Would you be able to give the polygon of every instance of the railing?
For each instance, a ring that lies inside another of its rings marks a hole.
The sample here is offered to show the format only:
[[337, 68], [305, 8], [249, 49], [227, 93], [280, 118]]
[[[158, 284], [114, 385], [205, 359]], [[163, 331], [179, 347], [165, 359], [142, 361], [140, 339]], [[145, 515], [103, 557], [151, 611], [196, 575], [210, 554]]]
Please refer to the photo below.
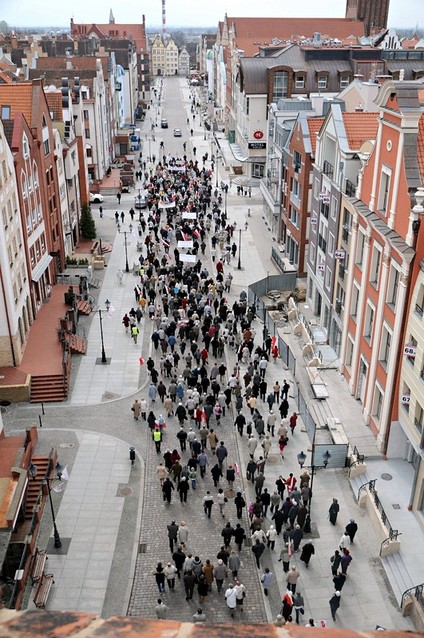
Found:
[[393, 534], [392, 532], [387, 538], [383, 540], [380, 546], [380, 550], [379, 554], [381, 557], [383, 549], [383, 548], [391, 542], [389, 541], [397, 540], [398, 536], [402, 535], [401, 533], [396, 530], [392, 530]]
[[343, 242], [347, 244], [349, 240], [349, 235], [350, 231], [348, 227], [343, 226], [342, 233], [342, 238]]
[[322, 237], [324, 236], [320, 235], [318, 237], [318, 245], [323, 252], [326, 253], [327, 247], [327, 241]]
[[360, 494], [368, 488], [370, 491], [374, 491], [375, 489], [375, 484], [377, 479], [373, 479], [361, 485], [358, 491], [358, 496], [357, 498], [359, 502]]
[[407, 596], [411, 597], [414, 596], [421, 606], [424, 608], [424, 599], [423, 595], [424, 587], [424, 582], [422, 584], [414, 586], [404, 591], [401, 598], [401, 602], [400, 606], [403, 607], [404, 600]]
[[347, 179], [346, 178], [345, 189], [345, 194], [350, 197], [354, 197], [356, 192], [356, 186], [351, 182]]
[[375, 480], [369, 482], [369, 490], [373, 497], [374, 504], [377, 510], [380, 514], [381, 520], [384, 526], [388, 528], [389, 536], [382, 544], [386, 543], [390, 540], [397, 540], [397, 538], [401, 533], [397, 530], [393, 529], [387, 516], [384, 509], [382, 504], [375, 489]]
[[324, 161], [323, 168], [323, 173], [332, 179], [333, 177], [334, 171], [334, 167], [328, 161]]

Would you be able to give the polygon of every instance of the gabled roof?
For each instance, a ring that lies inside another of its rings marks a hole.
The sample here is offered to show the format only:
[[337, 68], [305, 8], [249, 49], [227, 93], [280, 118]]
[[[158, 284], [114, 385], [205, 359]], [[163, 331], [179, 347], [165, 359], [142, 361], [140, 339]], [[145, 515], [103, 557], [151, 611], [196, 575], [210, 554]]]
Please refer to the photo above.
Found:
[[261, 18], [227, 17], [230, 30], [234, 25], [234, 41], [237, 48], [243, 50], [246, 56], [255, 55], [264, 43], [272, 44], [272, 40], [292, 40], [296, 37], [312, 38], [315, 32], [320, 32], [323, 38], [345, 40], [352, 36], [356, 44], [357, 39], [365, 35], [364, 22], [343, 18]]
[[325, 118], [321, 117], [317, 117], [315, 118], [308, 118], [307, 123], [309, 131], [309, 135], [311, 147], [311, 153], [313, 157], [315, 157], [316, 151], [316, 144], [317, 136], [323, 123]]
[[364, 142], [370, 140], [375, 140], [377, 134], [379, 113], [375, 112], [356, 112], [348, 113], [344, 112], [342, 115], [344, 124], [349, 147], [352, 150], [359, 150]]
[[27, 122], [31, 127], [32, 119], [32, 109], [33, 91], [32, 82], [26, 82], [10, 85], [0, 85], [0, 103], [5, 104], [11, 107], [11, 118], [13, 119], [17, 113], [22, 112], [24, 115]]
[[62, 100], [62, 96], [60, 91], [46, 91], [45, 93], [47, 102], [49, 107], [49, 111], [51, 112], [53, 121], [63, 121]]
[[103, 24], [99, 23], [86, 24], [71, 22], [71, 35], [76, 38], [87, 37], [90, 33], [95, 35], [100, 38], [127, 39], [135, 42], [138, 53], [141, 49], [146, 50], [146, 37], [144, 24], [125, 24], [107, 23]]

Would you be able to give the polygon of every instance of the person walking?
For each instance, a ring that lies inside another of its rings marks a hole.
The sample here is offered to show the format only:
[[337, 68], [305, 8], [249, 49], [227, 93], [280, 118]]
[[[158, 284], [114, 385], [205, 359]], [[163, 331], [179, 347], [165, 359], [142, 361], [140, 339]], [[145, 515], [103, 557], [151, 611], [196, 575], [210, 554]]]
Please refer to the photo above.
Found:
[[234, 578], [236, 578], [238, 574], [239, 568], [240, 570], [241, 561], [239, 553], [234, 549], [232, 549], [230, 555], [228, 559], [228, 566], [231, 571]]
[[269, 590], [273, 575], [269, 568], [267, 566], [264, 571], [261, 577], [261, 581], [263, 588], [265, 596], [268, 596]]
[[341, 574], [336, 574], [333, 579], [333, 582], [335, 590], [341, 592], [345, 583], [346, 579], [347, 578], [345, 574], [339, 573]]
[[[194, 624], [199, 623], [207, 622], [206, 621], [206, 615], [203, 611], [202, 607], [198, 607], [196, 613], [192, 616]], [[198, 588], [199, 590], [199, 585]], [[200, 594], [199, 597], [200, 599]]]
[[174, 485], [171, 480], [167, 477], [164, 482], [163, 486], [162, 487], [163, 496], [163, 500], [168, 502], [169, 505], [171, 502], [172, 492], [175, 488], [174, 489]]
[[163, 602], [159, 597], [157, 600], [157, 604], [155, 608], [155, 611], [156, 615], [159, 620], [168, 618], [167, 617], [168, 607]]
[[339, 550], [335, 550], [334, 555], [330, 557], [330, 559], [332, 575], [335, 576], [337, 575], [340, 564], [341, 558]]
[[236, 507], [236, 514], [238, 519], [242, 519], [243, 511], [243, 510], [246, 506], [246, 503], [244, 498], [241, 492], [237, 492], [236, 496], [234, 500], [234, 503]]
[[341, 569], [342, 574], [346, 575], [347, 571], [348, 568], [352, 560], [352, 556], [350, 554], [349, 550], [345, 548], [342, 555], [340, 563]]
[[180, 478], [180, 480], [177, 489], [180, 495], [180, 502], [182, 503], [186, 503], [187, 501], [187, 495], [190, 488], [189, 483], [187, 477], [184, 476]]
[[207, 515], [210, 520], [211, 516], [212, 507], [214, 503], [214, 499], [210, 492], [211, 491], [207, 491], [205, 496], [203, 499], [203, 505], [204, 511]]
[[336, 591], [332, 597], [329, 601], [330, 608], [333, 621], [336, 621], [336, 613], [340, 606], [341, 599], [341, 595], [340, 591]]
[[279, 559], [278, 560], [279, 562], [283, 561], [283, 571], [286, 573], [290, 572], [289, 571], [289, 564], [290, 560], [289, 551], [289, 543], [285, 542], [281, 550]]
[[135, 420], [139, 420], [139, 419], [141, 412], [141, 404], [139, 400], [137, 399], [136, 399], [133, 404], [131, 409], [133, 413], [133, 416]]
[[174, 519], [167, 527], [168, 535], [170, 550], [172, 553], [174, 550], [174, 544], [176, 544], [179, 527], [176, 523]]
[[224, 460], [225, 460], [228, 455], [228, 452], [226, 447], [225, 446], [223, 441], [221, 441], [219, 446], [216, 451], [216, 456], [218, 460], [219, 466], [222, 474], [222, 469]]
[[336, 525], [337, 516], [340, 508], [337, 498], [333, 498], [332, 504], [330, 506], [328, 514], [329, 516], [330, 523], [334, 526]]
[[196, 577], [191, 570], [188, 570], [184, 576], [183, 581], [185, 589], [186, 597], [186, 601], [191, 600], [193, 597], [194, 589], [196, 582]]
[[154, 573], [155, 578], [158, 588], [159, 594], [161, 594], [165, 592], [165, 576], [164, 569], [161, 562], [160, 561], [157, 565], [156, 570]]
[[152, 437], [155, 444], [156, 452], [159, 455], [161, 451], [162, 433], [159, 427], [160, 426], [156, 426], [153, 432], [153, 433]]
[[294, 435], [294, 431], [296, 427], [297, 423], [297, 415], [295, 412], [291, 415], [289, 423], [292, 435], [293, 437]]
[[189, 529], [185, 522], [186, 521], [181, 521], [179, 526], [178, 529], [178, 533], [179, 545], [183, 547], [184, 549], [186, 545], [187, 545], [189, 536]]
[[170, 562], [169, 561], [164, 569], [164, 573], [167, 581], [168, 586], [171, 591], [175, 589], [175, 577], [177, 573], [177, 568]]
[[175, 552], [173, 553], [172, 558], [175, 564], [176, 569], [178, 578], [181, 579], [181, 573], [183, 569], [184, 563], [186, 558], [186, 554], [183, 552], [182, 547], [179, 546]]
[[168, 476], [168, 472], [165, 466], [164, 466], [162, 462], [157, 466], [156, 471], [157, 475], [159, 479], [161, 487], [163, 487], [164, 482], [167, 476]]
[[235, 528], [234, 531], [234, 539], [240, 553], [241, 549], [242, 551], [242, 546], [243, 542], [246, 538], [246, 534], [244, 529], [241, 525], [240, 523], [237, 523]]
[[198, 577], [197, 590], [198, 594], [199, 604], [203, 604], [209, 592], [209, 587], [204, 575], [201, 573]]
[[244, 600], [246, 596], [246, 592], [245, 587], [240, 581], [241, 580], [236, 580], [235, 583], [234, 589], [236, 592], [236, 604], [240, 611], [240, 612], [244, 612], [243, 611]]
[[289, 588], [284, 595], [282, 601], [282, 608], [281, 612], [286, 622], [291, 622], [292, 618], [293, 600], [292, 592]]
[[137, 344], [137, 342], [139, 331], [138, 327], [135, 325], [134, 324], [131, 328], [131, 336], [134, 341], [135, 344]]
[[230, 612], [231, 617], [234, 619], [235, 610], [237, 605], [236, 599], [236, 592], [232, 583], [230, 583], [224, 595], [227, 606]]
[[275, 541], [277, 536], [277, 532], [273, 525], [271, 525], [269, 529], [266, 533], [267, 543], [267, 547], [271, 549], [271, 551], [273, 551], [275, 547]]
[[216, 498], [219, 508], [220, 513], [222, 517], [225, 517], [224, 510], [225, 506], [228, 501], [226, 497], [222, 488], [219, 488], [218, 493]]
[[354, 519], [350, 519], [350, 521], [346, 526], [346, 532], [349, 536], [351, 544], [352, 543], [353, 543], [355, 535], [356, 535], [358, 528], [358, 526]]
[[291, 591], [294, 595], [296, 591], [297, 580], [300, 578], [300, 573], [293, 564], [290, 570], [287, 575], [286, 579], [287, 585], [287, 589]]
[[218, 594], [220, 593], [222, 588], [224, 579], [227, 575], [227, 568], [222, 559], [218, 559], [217, 564], [214, 566], [213, 573], [217, 587]]
[[301, 551], [300, 560], [304, 562], [306, 567], [308, 567], [311, 556], [315, 554], [315, 550], [314, 546], [312, 542], [307, 542], [309, 543], [304, 544]]
[[350, 545], [350, 538], [346, 531], [346, 529], [343, 533], [339, 543], [340, 550], [343, 550], [349, 547]]
[[211, 472], [214, 484], [214, 487], [218, 487], [219, 480], [222, 475], [222, 472], [220, 467], [218, 463], [217, 463], [212, 467]]
[[259, 569], [260, 567], [260, 559], [265, 549], [265, 544], [258, 539], [257, 539], [255, 543], [255, 545], [253, 545], [251, 549], [255, 556], [257, 568]]
[[214, 579], [213, 571], [214, 573], [214, 567], [211, 562], [210, 559], [206, 559], [206, 561], [202, 568], [202, 572], [208, 585], [209, 592], [213, 591], [212, 590], [212, 586]]
[[295, 610], [295, 612], [296, 624], [300, 625], [300, 616], [304, 614], [304, 599], [300, 592], [297, 592], [293, 598], [293, 606]]

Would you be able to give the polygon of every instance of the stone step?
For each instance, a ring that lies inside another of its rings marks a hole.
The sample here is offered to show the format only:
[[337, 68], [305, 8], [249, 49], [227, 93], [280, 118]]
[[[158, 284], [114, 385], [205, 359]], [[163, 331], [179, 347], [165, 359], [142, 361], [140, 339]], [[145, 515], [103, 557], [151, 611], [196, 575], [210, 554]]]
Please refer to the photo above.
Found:
[[64, 383], [62, 375], [47, 375], [41, 376], [32, 376], [31, 381], [31, 385], [30, 402], [46, 402], [63, 401], [67, 396], [67, 385]]
[[86, 354], [87, 346], [87, 340], [74, 334], [70, 335], [69, 344], [70, 349], [73, 354]]
[[392, 555], [382, 558], [381, 561], [389, 581], [398, 604], [400, 606], [402, 595], [406, 590], [414, 586], [414, 584], [409, 576], [408, 572], [402, 557], [402, 550]]
[[87, 315], [91, 314], [92, 310], [92, 306], [87, 302], [81, 299], [77, 301], [77, 309], [80, 314]]

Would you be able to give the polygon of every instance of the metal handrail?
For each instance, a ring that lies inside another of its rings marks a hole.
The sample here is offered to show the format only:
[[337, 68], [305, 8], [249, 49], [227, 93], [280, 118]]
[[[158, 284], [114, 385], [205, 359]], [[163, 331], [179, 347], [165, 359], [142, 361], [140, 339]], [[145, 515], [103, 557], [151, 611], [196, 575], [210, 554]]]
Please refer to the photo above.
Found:
[[382, 550], [384, 545], [388, 544], [389, 542], [393, 540], [397, 540], [398, 536], [402, 535], [403, 534], [397, 531], [399, 530], [392, 530], [390, 527], [390, 536], [383, 540], [380, 546], [379, 556], [381, 556]]
[[377, 480], [378, 479], [373, 479], [369, 481], [360, 486], [359, 490], [358, 491], [358, 502], [360, 497], [361, 492], [366, 490], [368, 486], [370, 491], [374, 492], [375, 488], [375, 484]]
[[404, 600], [407, 596], [411, 596], [411, 592], [413, 592], [413, 594], [418, 602], [422, 605], [424, 604], [424, 599], [423, 595], [424, 587], [424, 583], [420, 583], [422, 584], [416, 585], [404, 591], [401, 598], [401, 602], [400, 607], [402, 608]]

